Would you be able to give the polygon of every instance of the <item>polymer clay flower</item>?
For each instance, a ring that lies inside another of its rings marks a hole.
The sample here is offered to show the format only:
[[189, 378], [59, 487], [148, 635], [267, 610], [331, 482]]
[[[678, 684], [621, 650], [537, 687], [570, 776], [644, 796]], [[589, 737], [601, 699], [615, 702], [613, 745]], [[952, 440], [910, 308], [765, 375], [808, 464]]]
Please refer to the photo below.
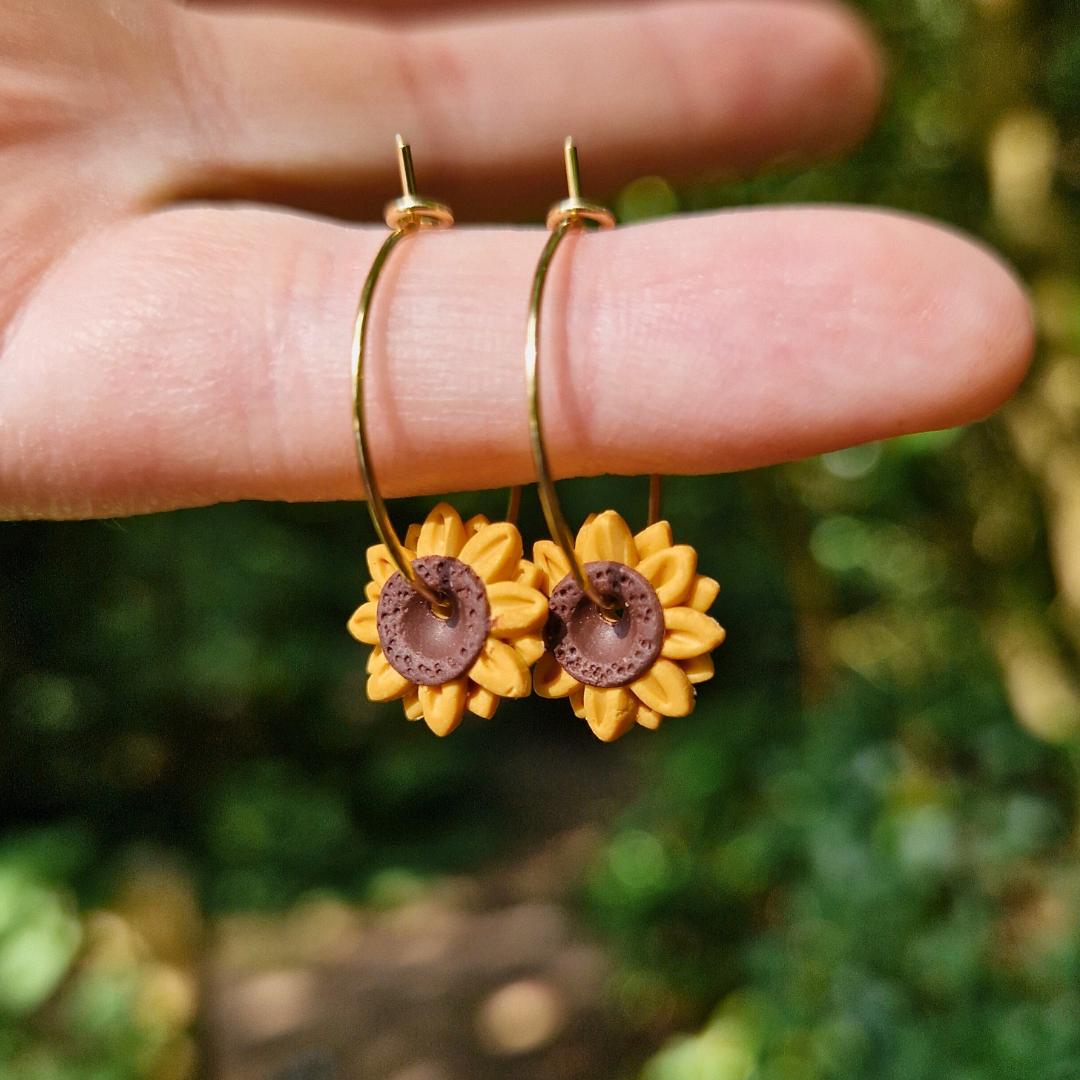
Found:
[[454, 508], [443, 502], [430, 512], [423, 524], [410, 527], [403, 546], [416, 574], [452, 607], [447, 618], [439, 614], [396, 572], [385, 545], [373, 545], [366, 553], [372, 580], [366, 588], [367, 601], [353, 615], [347, 627], [357, 640], [374, 646], [367, 664], [367, 694], [372, 701], [402, 700], [407, 719], [423, 718], [432, 731], [443, 737], [459, 724], [466, 710], [486, 719], [492, 717], [501, 698], [527, 697], [531, 688], [530, 666], [543, 654], [542, 628], [548, 616], [548, 599], [539, 589], [541, 574], [534, 564], [524, 559], [521, 535], [512, 523], [491, 523], [481, 514], [464, 523]]
[[594, 733], [603, 741], [614, 741], [637, 724], [655, 730], [665, 717], [682, 717], [693, 711], [696, 685], [713, 677], [711, 651], [724, 641], [725, 630], [706, 613], [720, 592], [717, 581], [697, 573], [697, 552], [688, 545], [674, 545], [670, 524], [662, 520], [634, 536], [620, 515], [610, 510], [587, 520], [576, 538], [575, 552], [600, 596], [611, 599], [615, 612], [606, 614], [590, 601], [571, 575], [569, 563], [560, 546], [549, 540], [534, 544], [534, 563], [542, 574], [542, 586], [550, 599], [550, 615], [545, 631], [546, 650], [533, 672], [536, 694], [550, 698], [568, 697], [577, 715], [586, 719]]

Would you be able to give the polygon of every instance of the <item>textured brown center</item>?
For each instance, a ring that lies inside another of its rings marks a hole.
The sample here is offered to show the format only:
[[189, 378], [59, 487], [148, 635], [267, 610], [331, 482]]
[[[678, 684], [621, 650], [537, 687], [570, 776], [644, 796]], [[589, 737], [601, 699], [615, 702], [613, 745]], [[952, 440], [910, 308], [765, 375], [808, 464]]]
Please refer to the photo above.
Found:
[[553, 590], [549, 603], [549, 618], [545, 628], [545, 641], [563, 669], [580, 682], [598, 688], [625, 686], [643, 676], [659, 658], [665, 631], [662, 607], [651, 584], [631, 567], [613, 561], [587, 563], [584, 570], [597, 592], [623, 610], [615, 621], [610, 621], [584, 593], [570, 574]]
[[452, 606], [452, 613], [446, 619], [436, 614], [426, 600], [396, 572], [386, 583], [380, 594], [376, 619], [381, 646], [391, 666], [407, 679], [418, 685], [439, 686], [465, 675], [478, 658], [490, 629], [490, 613], [484, 583], [468, 565], [453, 557], [427, 556], [414, 561], [412, 565], [417, 576], [441, 597], [445, 597]]

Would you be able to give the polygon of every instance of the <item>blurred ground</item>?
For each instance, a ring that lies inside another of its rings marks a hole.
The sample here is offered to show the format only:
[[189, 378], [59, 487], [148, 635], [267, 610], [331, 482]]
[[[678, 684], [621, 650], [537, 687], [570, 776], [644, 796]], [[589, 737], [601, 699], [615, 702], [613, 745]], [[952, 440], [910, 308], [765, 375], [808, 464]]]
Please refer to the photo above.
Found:
[[584, 1080], [632, 1073], [664, 1037], [664, 1027], [638, 1027], [614, 1013], [607, 998], [613, 965], [574, 909], [585, 878], [603, 842], [600, 828], [582, 823], [611, 817], [635, 785], [635, 770], [626, 758], [576, 752], [564, 743], [548, 740], [508, 748], [489, 779], [500, 792], [504, 812], [527, 818], [516, 857], [471, 874], [426, 881], [404, 871], [386, 871], [375, 884], [372, 903], [362, 907], [327, 898], [310, 900], [281, 915], [235, 914], [215, 921], [207, 963], [203, 1020], [209, 1076], [222, 1080], [462, 1080]]
[[485, 876], [451, 879], [388, 911], [370, 912], [333, 901], [313, 901], [284, 916], [237, 915], [221, 921], [215, 930], [205, 1016], [211, 1075], [226, 1080], [332, 1080], [341, 1076], [377, 1080], [571, 1080], [618, 1075], [641, 1062], [657, 1039], [614, 1019], [602, 1000], [611, 967], [602, 949], [566, 906], [600, 840], [595, 831], [579, 830], [557, 836], [531, 859]]

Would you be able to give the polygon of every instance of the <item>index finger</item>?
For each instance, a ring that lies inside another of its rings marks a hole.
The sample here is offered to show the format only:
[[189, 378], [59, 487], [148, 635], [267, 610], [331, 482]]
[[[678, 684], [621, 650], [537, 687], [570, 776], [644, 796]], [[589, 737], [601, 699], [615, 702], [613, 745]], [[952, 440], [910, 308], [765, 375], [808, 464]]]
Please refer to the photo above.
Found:
[[[541, 377], [549, 451], [558, 476], [656, 472], [698, 473], [747, 468], [909, 432], [956, 425], [988, 414], [1014, 390], [1032, 355], [1032, 324], [1025, 296], [1015, 279], [989, 252], [945, 230], [892, 213], [840, 209], [770, 209], [682, 217], [578, 238], [560, 252], [549, 283]], [[326, 500], [360, 496], [352, 432], [349, 348], [359, 289], [385, 231], [348, 228], [269, 211], [187, 208], [122, 225], [75, 250], [42, 284], [13, 326], [0, 368], [0, 513], [4, 516], [109, 516], [240, 499]], [[545, 233], [535, 229], [457, 229], [408, 239], [386, 272], [373, 311], [368, 405], [373, 459], [386, 496], [502, 486], [532, 480], [523, 361], [526, 299]]]

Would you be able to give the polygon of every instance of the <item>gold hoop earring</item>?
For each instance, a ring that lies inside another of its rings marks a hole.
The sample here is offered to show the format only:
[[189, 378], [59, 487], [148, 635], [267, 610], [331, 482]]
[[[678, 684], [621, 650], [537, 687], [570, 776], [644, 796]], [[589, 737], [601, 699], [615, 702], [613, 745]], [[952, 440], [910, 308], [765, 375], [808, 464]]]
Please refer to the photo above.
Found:
[[614, 216], [604, 207], [581, 199], [577, 151], [569, 137], [564, 148], [569, 197], [551, 207], [546, 221], [551, 234], [536, 267], [530, 301], [525, 356], [532, 450], [542, 507], [552, 539], [535, 543], [533, 560], [543, 575], [542, 585], [549, 599], [549, 615], [544, 634], [546, 651], [534, 670], [534, 688], [541, 697], [569, 698], [576, 714], [604, 741], [614, 741], [637, 724], [656, 730], [664, 718], [687, 716], [694, 707], [697, 685], [715, 674], [710, 654], [725, 638], [725, 630], [707, 614], [720, 590], [718, 582], [697, 572], [697, 553], [690, 545], [675, 545], [669, 523], [660, 519], [661, 477], [651, 476], [647, 527], [635, 536], [619, 514], [611, 510], [588, 518], [575, 539], [563, 515], [547, 461], [539, 389], [540, 332], [544, 292], [549, 270], [560, 244], [570, 232], [615, 226]]
[[410, 148], [399, 135], [396, 140], [403, 195], [386, 206], [384, 218], [391, 231], [373, 262], [360, 296], [352, 345], [353, 417], [358, 463], [372, 521], [380, 542], [366, 551], [371, 580], [366, 589], [367, 601], [352, 615], [347, 628], [356, 639], [373, 647], [367, 666], [367, 694], [372, 701], [402, 700], [407, 719], [423, 719], [441, 737], [458, 726], [466, 710], [490, 719], [502, 697], [527, 697], [531, 688], [530, 668], [544, 651], [541, 631], [547, 616], [547, 599], [539, 590], [539, 570], [523, 556], [522, 539], [514, 522], [521, 489], [512, 489], [507, 521], [492, 524], [480, 514], [464, 523], [454, 507], [441, 502], [422, 523], [410, 526], [403, 545], [392, 525], [372, 468], [367, 436], [364, 396], [364, 370], [370, 310], [380, 275], [399, 241], [426, 228], [445, 229], [454, 223], [449, 207], [417, 195]]

